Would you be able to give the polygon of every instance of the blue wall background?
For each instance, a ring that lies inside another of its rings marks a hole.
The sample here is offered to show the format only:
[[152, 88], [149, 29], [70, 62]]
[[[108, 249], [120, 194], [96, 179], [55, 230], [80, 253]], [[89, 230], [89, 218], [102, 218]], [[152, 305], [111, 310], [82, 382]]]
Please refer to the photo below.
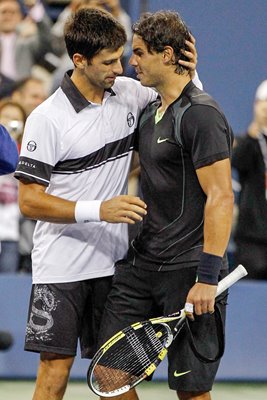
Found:
[[153, 12], [164, 8], [178, 11], [192, 31], [197, 40], [198, 58], [198, 71], [205, 88], [219, 103], [223, 109], [236, 134], [244, 133], [252, 117], [252, 107], [256, 89], [262, 80], [267, 79], [267, 0], [154, 0], [122, 0], [122, 3], [135, 21], [138, 17], [140, 12], [146, 9]]
[[[227, 321], [226, 326], [226, 350], [217, 375], [217, 381], [267, 381], [267, 342], [266, 338], [267, 316], [266, 310], [267, 306], [267, 281], [256, 281], [242, 280], [230, 288], [229, 292]], [[25, 352], [23, 350], [29, 296], [31, 285], [31, 277], [24, 275], [16, 276], [3, 274], [0, 281], [0, 330], [8, 330], [14, 336], [14, 345], [9, 351], [0, 351], [0, 378], [19, 378], [24, 379], [35, 378], [40, 356], [35, 353]], [[71, 379], [81, 379], [85, 381], [89, 360], [81, 360], [79, 351], [71, 372]], [[167, 366], [165, 360], [159, 367], [155, 375], [155, 379], [166, 379], [167, 373]]]

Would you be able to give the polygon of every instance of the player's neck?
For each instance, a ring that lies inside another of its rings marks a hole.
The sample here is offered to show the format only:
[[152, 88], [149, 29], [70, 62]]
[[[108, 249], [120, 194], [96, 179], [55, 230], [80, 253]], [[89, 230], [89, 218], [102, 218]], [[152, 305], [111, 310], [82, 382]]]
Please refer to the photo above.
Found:
[[176, 74], [169, 77], [166, 79], [156, 88], [161, 97], [162, 102], [162, 106], [160, 107], [164, 110], [179, 97], [185, 87], [191, 79], [189, 75], [178, 75]]
[[79, 74], [75, 73], [75, 71], [74, 71], [71, 77], [71, 79], [77, 88], [80, 92], [89, 102], [97, 104], [102, 104], [103, 99], [104, 95], [104, 88], [99, 87], [91, 84], [90, 83], [85, 77]]

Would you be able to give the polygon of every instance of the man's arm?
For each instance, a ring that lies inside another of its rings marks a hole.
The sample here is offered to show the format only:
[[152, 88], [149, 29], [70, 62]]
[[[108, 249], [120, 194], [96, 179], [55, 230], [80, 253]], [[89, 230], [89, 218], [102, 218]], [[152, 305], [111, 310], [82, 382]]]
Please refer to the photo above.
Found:
[[224, 159], [206, 167], [201, 168], [196, 171], [200, 185], [207, 197], [204, 216], [204, 247], [202, 251], [222, 257], [226, 250], [230, 236], [231, 228], [234, 199], [232, 188], [231, 171], [230, 159]]
[[[231, 181], [231, 167], [229, 159], [224, 159], [206, 167], [200, 168], [196, 171], [200, 185], [207, 197], [204, 214], [204, 241], [203, 252], [205, 253], [219, 258], [223, 256], [227, 248], [228, 243], [231, 231], [232, 219], [234, 200]], [[201, 283], [196, 283], [189, 292], [187, 297], [186, 302], [194, 305], [194, 310], [197, 315], [214, 311], [214, 306], [217, 286], [213, 284]]]
[[146, 214], [146, 204], [139, 198], [134, 196], [122, 195], [101, 202], [95, 201], [90, 202], [82, 201], [74, 202], [54, 196], [45, 192], [46, 187], [36, 183], [30, 183], [21, 180], [19, 186], [19, 204], [22, 214], [26, 217], [32, 219], [45, 221], [53, 223], [68, 224], [79, 222], [84, 222], [80, 214], [84, 215], [86, 220], [86, 212], [90, 217], [91, 213], [90, 206], [95, 208], [94, 214], [96, 215], [95, 221], [104, 221], [112, 223], [126, 223], [133, 224], [137, 221], [142, 220], [142, 216]]

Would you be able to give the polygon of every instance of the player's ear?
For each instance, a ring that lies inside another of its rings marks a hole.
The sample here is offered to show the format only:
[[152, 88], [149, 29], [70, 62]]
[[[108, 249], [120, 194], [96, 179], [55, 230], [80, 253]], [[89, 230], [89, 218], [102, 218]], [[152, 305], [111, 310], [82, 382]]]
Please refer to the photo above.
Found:
[[165, 46], [162, 55], [163, 53], [163, 62], [166, 64], [173, 64], [174, 59], [175, 59], [174, 55], [174, 51], [172, 47], [170, 46]]
[[84, 69], [87, 64], [87, 60], [84, 56], [79, 53], [75, 53], [73, 56], [73, 62], [76, 68], [83, 69]]

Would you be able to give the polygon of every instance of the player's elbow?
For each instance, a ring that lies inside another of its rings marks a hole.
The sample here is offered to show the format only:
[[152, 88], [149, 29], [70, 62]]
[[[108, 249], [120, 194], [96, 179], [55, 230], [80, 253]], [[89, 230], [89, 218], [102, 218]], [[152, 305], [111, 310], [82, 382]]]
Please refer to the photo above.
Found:
[[27, 197], [20, 195], [19, 196], [19, 208], [22, 215], [27, 218], [33, 218], [32, 212], [33, 210], [33, 206], [31, 201]]
[[225, 200], [229, 205], [229, 207], [230, 205], [232, 209], [233, 208], [235, 200], [233, 191], [231, 190], [230, 190], [226, 193], [225, 194]]
[[232, 190], [223, 190], [219, 189], [221, 190], [213, 190], [207, 197], [207, 201], [206, 205], [215, 209], [218, 209], [225, 210], [223, 211], [228, 213], [226, 214], [233, 213], [234, 201], [234, 195]]
[[21, 214], [25, 217], [31, 219], [38, 219], [38, 215], [39, 211], [42, 206], [43, 202], [43, 194], [45, 191], [46, 187], [38, 184], [35, 184], [20, 180], [19, 187], [19, 191], [18, 202]]
[[218, 202], [223, 209], [227, 210], [227, 212], [232, 214], [233, 213], [234, 203], [234, 195], [231, 189], [228, 191], [222, 192], [219, 197]]
[[18, 202], [20, 211], [23, 216], [30, 219], [36, 219], [34, 213], [35, 215], [34, 211], [36, 208], [36, 202], [38, 202], [37, 195], [33, 193], [30, 191], [25, 190], [25, 188], [20, 187], [19, 191]]

